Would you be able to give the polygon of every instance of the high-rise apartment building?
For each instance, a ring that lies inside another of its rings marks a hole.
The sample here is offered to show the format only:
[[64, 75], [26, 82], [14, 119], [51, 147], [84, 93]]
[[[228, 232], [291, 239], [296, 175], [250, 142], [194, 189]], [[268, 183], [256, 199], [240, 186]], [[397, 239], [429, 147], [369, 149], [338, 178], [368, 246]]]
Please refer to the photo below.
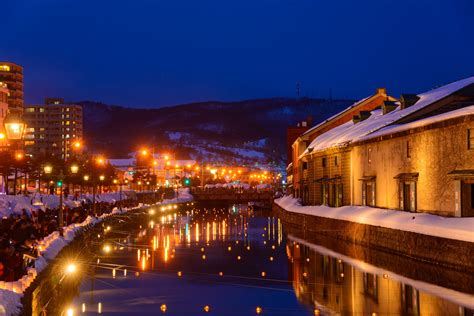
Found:
[[0, 82], [3, 82], [8, 90], [8, 103], [10, 111], [23, 112], [24, 104], [23, 79], [23, 67], [13, 63], [9, 62], [0, 62]]
[[7, 114], [8, 110], [8, 102], [7, 104], [8, 96], [8, 91], [6, 83], [0, 82], [0, 146], [2, 146], [6, 145], [6, 135], [4, 129], [4, 120]]
[[63, 99], [53, 98], [47, 98], [44, 105], [26, 105], [23, 117], [27, 125], [25, 136], [25, 148], [28, 153], [34, 156], [43, 155], [48, 155], [57, 157], [66, 160], [82, 150], [81, 142], [83, 137], [83, 123], [82, 106], [75, 104], [65, 104]]

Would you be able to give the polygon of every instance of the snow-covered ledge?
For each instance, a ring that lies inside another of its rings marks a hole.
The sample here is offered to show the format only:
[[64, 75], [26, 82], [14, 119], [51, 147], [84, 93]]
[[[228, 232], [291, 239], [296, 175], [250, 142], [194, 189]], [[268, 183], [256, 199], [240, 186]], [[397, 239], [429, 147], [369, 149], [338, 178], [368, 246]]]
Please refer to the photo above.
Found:
[[324, 206], [302, 206], [299, 200], [295, 199], [290, 196], [286, 196], [275, 200], [276, 204], [287, 211], [297, 213], [339, 220], [343, 220], [358, 223], [405, 231], [444, 238], [469, 242], [474, 242], [474, 218], [465, 218], [445, 217], [424, 213], [413, 213], [362, 206], [346, 206], [335, 208]]
[[99, 223], [111, 216], [122, 214], [130, 210], [142, 208], [147, 205], [139, 204], [137, 207], [125, 208], [122, 211], [117, 208], [115, 208], [109, 213], [96, 217], [89, 216], [81, 223], [74, 223], [63, 228], [64, 235], [62, 238], [57, 230], [38, 242], [41, 255], [35, 260], [34, 267], [28, 268], [26, 274], [18, 280], [10, 282], [6, 282], [0, 281], [0, 315], [13, 315], [21, 309], [21, 305], [20, 301], [24, 293], [41, 271], [45, 269], [49, 262], [53, 260], [62, 249], [71, 242], [80, 231], [85, 227]]

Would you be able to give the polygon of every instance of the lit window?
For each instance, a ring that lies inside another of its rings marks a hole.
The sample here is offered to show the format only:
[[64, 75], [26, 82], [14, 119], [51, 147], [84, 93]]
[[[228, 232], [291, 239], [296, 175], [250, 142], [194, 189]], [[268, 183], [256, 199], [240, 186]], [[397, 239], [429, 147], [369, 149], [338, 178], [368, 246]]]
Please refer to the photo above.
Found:
[[26, 112], [31, 113], [35, 112], [35, 108], [33, 107], [28, 107], [30, 108], [26, 108]]
[[468, 148], [469, 150], [473, 150], [474, 148], [474, 128], [470, 128], [469, 130], [468, 128], [468, 134], [467, 132], [468, 140]]
[[1, 71], [5, 71], [9, 72], [10, 70], [10, 66], [6, 65], [0, 65], [0, 69]]
[[39, 112], [45, 112], [45, 109], [43, 108], [39, 108]]

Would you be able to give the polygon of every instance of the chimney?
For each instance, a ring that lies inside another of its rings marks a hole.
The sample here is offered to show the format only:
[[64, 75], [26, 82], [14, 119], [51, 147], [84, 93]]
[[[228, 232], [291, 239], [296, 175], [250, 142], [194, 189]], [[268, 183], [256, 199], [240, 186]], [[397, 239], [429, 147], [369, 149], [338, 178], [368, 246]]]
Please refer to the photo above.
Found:
[[376, 90], [376, 94], [386, 95], [387, 91], [386, 93], [386, 88], [377, 88]]
[[361, 121], [360, 116], [358, 115], [354, 115], [352, 121], [353, 119], [353, 123], [356, 124]]
[[397, 106], [395, 101], [384, 101], [383, 106], [382, 104], [383, 114], [384, 115], [391, 112], [396, 109]]
[[401, 109], [405, 109], [415, 104], [420, 98], [415, 94], [402, 94], [400, 98]]
[[371, 113], [368, 111], [360, 111], [359, 115], [360, 119], [360, 121], [364, 121], [365, 120], [371, 116]]

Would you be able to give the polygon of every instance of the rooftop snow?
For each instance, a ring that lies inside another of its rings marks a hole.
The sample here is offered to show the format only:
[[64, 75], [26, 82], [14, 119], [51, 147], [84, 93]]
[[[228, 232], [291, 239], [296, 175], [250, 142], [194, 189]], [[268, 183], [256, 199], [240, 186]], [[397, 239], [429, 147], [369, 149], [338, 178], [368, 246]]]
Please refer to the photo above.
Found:
[[434, 123], [468, 115], [474, 115], [474, 105], [466, 107], [445, 113], [430, 117], [419, 120], [405, 124], [395, 125], [391, 125], [383, 128], [373, 133], [366, 136], [360, 138], [359, 140], [365, 140], [385, 135], [403, 131], [429, 125]]
[[[437, 101], [442, 99], [467, 86], [474, 83], [474, 76], [473, 76], [444, 86], [418, 95], [420, 99], [413, 105], [402, 110], [399, 105], [394, 111], [383, 115], [382, 110], [373, 110], [371, 116], [365, 120], [354, 124], [353, 121], [349, 121], [317, 137], [308, 147], [317, 150], [323, 150], [332, 147], [338, 147], [367, 138], [366, 136], [379, 130], [417, 111]], [[303, 154], [308, 153], [307, 149]]]

